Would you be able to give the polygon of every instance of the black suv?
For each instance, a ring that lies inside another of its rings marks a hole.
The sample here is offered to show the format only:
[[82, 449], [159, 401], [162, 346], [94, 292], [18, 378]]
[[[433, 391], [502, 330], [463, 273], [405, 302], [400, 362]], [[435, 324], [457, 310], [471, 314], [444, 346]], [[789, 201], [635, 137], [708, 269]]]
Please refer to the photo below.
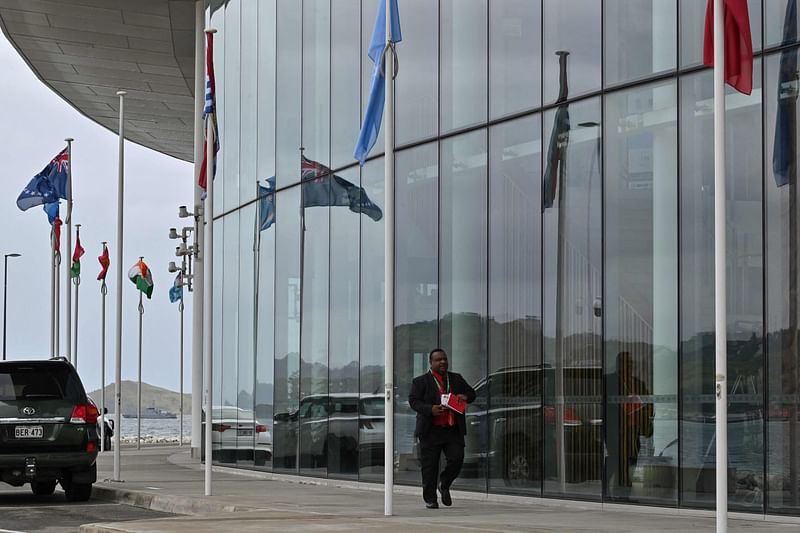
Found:
[[87, 501], [91, 494], [92, 485], [96, 480], [96, 460], [100, 443], [97, 422], [99, 415], [97, 408], [88, 397], [74, 367], [62, 358], [41, 361], [0, 361], [0, 480], [13, 486], [21, 486], [29, 482], [35, 495], [49, 495], [54, 492], [56, 483], [60, 483], [68, 501]]

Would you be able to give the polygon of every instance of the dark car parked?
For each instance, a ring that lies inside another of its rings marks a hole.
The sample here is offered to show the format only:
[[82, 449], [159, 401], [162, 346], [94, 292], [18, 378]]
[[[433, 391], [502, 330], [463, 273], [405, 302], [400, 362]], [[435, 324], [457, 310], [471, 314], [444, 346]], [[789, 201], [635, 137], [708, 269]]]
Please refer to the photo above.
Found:
[[37, 495], [49, 495], [54, 492], [56, 484], [60, 483], [69, 501], [84, 501], [90, 498], [92, 485], [96, 480], [96, 460], [100, 443], [97, 423], [99, 415], [97, 408], [87, 396], [78, 374], [72, 365], [62, 358], [48, 360], [30, 361], [0, 361], [0, 480], [13, 486], [20, 486], [30, 482], [32, 492]]

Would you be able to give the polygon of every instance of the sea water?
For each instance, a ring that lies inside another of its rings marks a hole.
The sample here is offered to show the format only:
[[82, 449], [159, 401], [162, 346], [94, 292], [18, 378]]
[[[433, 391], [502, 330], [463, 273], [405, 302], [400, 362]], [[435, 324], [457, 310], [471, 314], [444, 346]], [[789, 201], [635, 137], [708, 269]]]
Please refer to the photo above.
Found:
[[[176, 443], [180, 433], [180, 416], [176, 418], [170, 419], [149, 419], [143, 418], [141, 421], [141, 437], [151, 439], [175, 439]], [[128, 418], [122, 417], [121, 420], [122, 431], [120, 435], [122, 439], [134, 439], [137, 437], [138, 427], [137, 418]], [[184, 440], [191, 438], [191, 415], [183, 415], [183, 434]]]

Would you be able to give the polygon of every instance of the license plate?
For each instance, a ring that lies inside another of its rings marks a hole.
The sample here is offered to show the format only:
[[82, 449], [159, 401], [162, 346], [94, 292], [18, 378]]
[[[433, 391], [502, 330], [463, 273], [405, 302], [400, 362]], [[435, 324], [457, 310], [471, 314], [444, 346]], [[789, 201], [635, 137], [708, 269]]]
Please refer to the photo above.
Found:
[[238, 430], [238, 435], [241, 436], [252, 436], [253, 434], [253, 430], [249, 429], [242, 429]]
[[15, 438], [23, 439], [26, 438], [43, 438], [43, 426], [15, 426]]

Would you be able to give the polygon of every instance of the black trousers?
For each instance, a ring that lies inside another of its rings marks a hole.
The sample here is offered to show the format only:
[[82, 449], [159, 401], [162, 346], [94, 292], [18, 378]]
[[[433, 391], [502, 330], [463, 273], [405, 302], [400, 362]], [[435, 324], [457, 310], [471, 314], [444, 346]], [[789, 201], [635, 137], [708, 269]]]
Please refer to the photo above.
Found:
[[[464, 458], [464, 439], [456, 426], [449, 427], [433, 426], [428, 434], [419, 438], [419, 444], [423, 491], [423, 498], [425, 502], [434, 502], [438, 501], [437, 492], [437, 485], [440, 480], [444, 488], [449, 488], [458, 475], [462, 467]], [[446, 465], [443, 471], [439, 474], [439, 465], [442, 452], [446, 457]]]

